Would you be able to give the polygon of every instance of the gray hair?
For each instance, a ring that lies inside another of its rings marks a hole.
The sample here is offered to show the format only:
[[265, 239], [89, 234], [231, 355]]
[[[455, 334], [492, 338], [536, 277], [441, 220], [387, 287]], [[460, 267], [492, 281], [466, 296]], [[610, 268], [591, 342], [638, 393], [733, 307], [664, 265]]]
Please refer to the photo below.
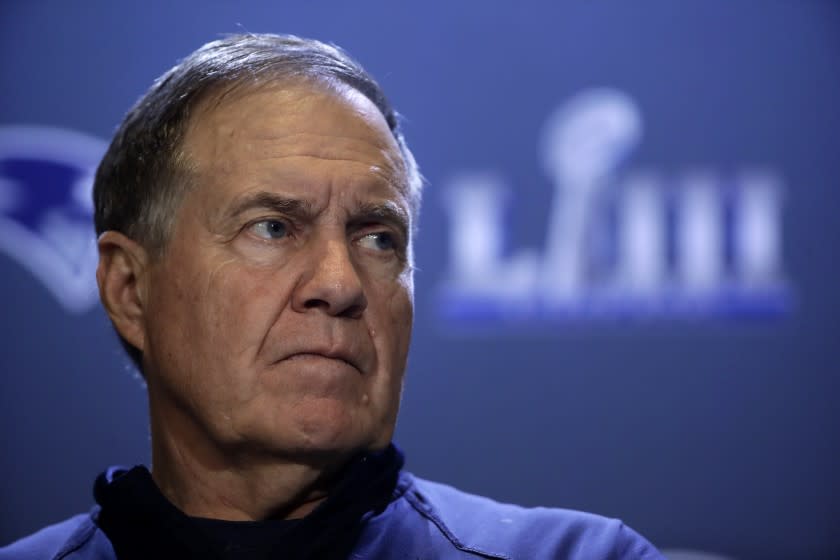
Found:
[[[233, 89], [286, 80], [321, 80], [346, 84], [366, 96], [381, 111], [402, 154], [406, 173], [407, 195], [413, 220], [416, 226], [421, 199], [422, 181], [414, 158], [403, 137], [398, 116], [378, 84], [361, 66], [339, 47], [290, 35], [260, 34], [238, 34], [205, 44], [161, 76], [127, 113], [98, 168], [93, 189], [95, 226], [97, 234], [110, 230], [118, 231], [138, 242], [154, 254], [160, 254], [166, 246], [176, 211], [189, 184], [189, 171], [182, 143], [191, 116], [208, 97], [219, 94], [225, 95]], [[141, 370], [141, 352], [122, 341], [131, 358]]]

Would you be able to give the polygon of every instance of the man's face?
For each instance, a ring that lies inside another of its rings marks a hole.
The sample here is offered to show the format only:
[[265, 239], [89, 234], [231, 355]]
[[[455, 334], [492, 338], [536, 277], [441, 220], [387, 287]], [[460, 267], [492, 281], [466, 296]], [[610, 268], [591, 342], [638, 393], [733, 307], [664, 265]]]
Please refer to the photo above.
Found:
[[381, 114], [371, 102], [353, 89], [303, 85], [239, 93], [197, 112], [184, 138], [184, 150], [194, 169], [194, 186], [183, 196], [165, 254], [150, 265], [143, 349], [153, 420], [173, 441], [200, 438], [212, 448], [285, 455], [344, 453], [385, 446], [391, 439], [397, 414], [411, 330], [413, 307], [409, 209], [402, 156]]

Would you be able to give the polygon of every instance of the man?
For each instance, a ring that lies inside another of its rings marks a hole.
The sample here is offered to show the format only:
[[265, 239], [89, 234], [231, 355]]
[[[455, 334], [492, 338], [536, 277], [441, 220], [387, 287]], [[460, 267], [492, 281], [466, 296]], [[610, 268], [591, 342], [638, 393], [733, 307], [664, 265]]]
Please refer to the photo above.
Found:
[[96, 480], [94, 511], [53, 526], [0, 550], [0, 558], [660, 558], [652, 545], [617, 521], [575, 512], [503, 505], [414, 477], [403, 470], [402, 453], [391, 444], [409, 346], [413, 304], [412, 238], [419, 210], [421, 180], [394, 113], [377, 84], [342, 51], [315, 41], [272, 35], [240, 35], [207, 44], [162, 76], [126, 116], [97, 172], [94, 193], [100, 260], [97, 276], [103, 306], [148, 386], [152, 439], [152, 470], [110, 468]]

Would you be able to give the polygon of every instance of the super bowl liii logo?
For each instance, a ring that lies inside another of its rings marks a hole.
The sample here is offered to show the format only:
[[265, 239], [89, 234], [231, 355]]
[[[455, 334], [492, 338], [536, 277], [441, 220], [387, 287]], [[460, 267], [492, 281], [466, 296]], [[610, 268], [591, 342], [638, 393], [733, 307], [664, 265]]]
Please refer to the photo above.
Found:
[[712, 170], [690, 170], [668, 176], [661, 172], [634, 170], [626, 162], [642, 138], [642, 120], [634, 101], [621, 91], [607, 89], [583, 91], [557, 109], [545, 122], [540, 148], [541, 163], [554, 188], [543, 249], [529, 248], [507, 251], [505, 215], [514, 199], [503, 178], [493, 173], [461, 173], [445, 185], [444, 194], [449, 223], [449, 260], [439, 297], [440, 313], [446, 320], [491, 323], [500, 321], [587, 320], [622, 317], [778, 316], [789, 310], [789, 289], [784, 279], [782, 263], [782, 184], [776, 173], [766, 168], [744, 168], [728, 175]]

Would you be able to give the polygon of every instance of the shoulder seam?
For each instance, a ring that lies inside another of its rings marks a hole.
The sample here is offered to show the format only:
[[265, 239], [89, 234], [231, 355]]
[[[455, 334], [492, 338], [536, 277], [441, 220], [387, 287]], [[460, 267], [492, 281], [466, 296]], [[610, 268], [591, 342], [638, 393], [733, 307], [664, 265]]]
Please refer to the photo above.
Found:
[[96, 532], [97, 528], [92, 518], [94, 512], [91, 513], [74, 533], [72, 533], [65, 544], [56, 554], [52, 560], [61, 560], [65, 558], [70, 554], [78, 550], [88, 542]]
[[415, 489], [413, 478], [410, 483], [406, 486], [405, 491], [403, 496], [414, 510], [422, 516], [434, 524], [437, 528], [452, 544], [456, 548], [464, 552], [478, 555], [484, 558], [498, 560], [513, 560], [509, 557], [468, 546], [457, 538], [449, 529], [443, 521], [436, 516], [431, 508], [422, 503], [419, 495], [419, 491]]
[[631, 552], [638, 554], [640, 559], [650, 558], [655, 560], [657, 557], [661, 557], [661, 553], [649, 542], [639, 535], [642, 542], [631, 540], [626, 538], [626, 533], [630, 532], [631, 534], [636, 533], [621, 520], [616, 519], [620, 523], [619, 530], [619, 535], [625, 537], [623, 545], [621, 549], [621, 558]]

